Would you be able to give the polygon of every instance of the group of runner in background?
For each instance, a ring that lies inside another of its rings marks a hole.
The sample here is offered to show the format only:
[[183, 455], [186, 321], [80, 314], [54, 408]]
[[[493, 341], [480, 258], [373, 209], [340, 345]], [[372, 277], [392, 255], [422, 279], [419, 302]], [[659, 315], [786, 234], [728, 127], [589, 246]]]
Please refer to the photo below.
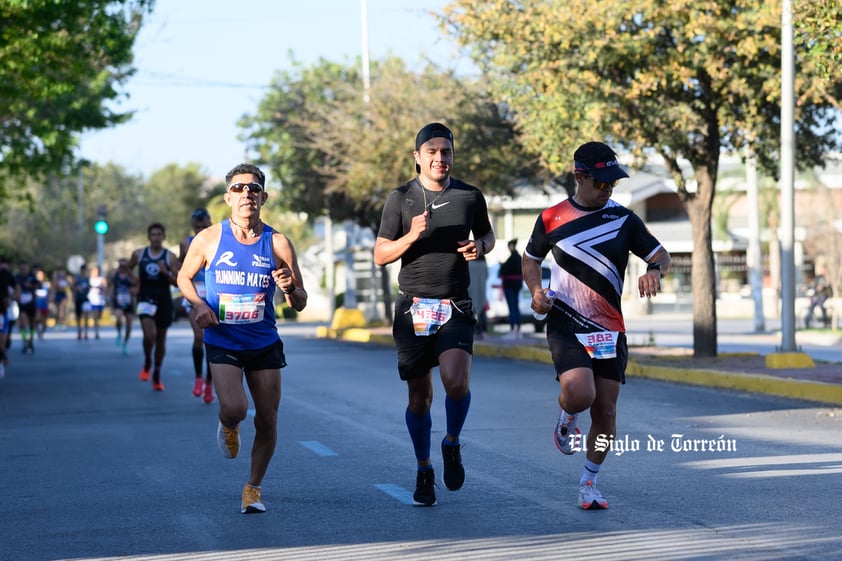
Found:
[[[12, 349], [17, 346], [15, 333], [19, 333], [20, 347], [23, 354], [34, 354], [36, 340], [43, 341], [48, 330], [64, 332], [75, 328], [77, 340], [100, 339], [100, 329], [104, 313], [109, 310], [116, 330], [115, 345], [127, 356], [135, 318], [139, 317], [143, 333], [144, 366], [141, 371], [141, 380], [145, 381], [152, 377], [152, 358], [158, 373], [152, 387], [159, 391], [164, 389], [159, 372], [165, 349], [166, 330], [175, 318], [175, 310], [180, 304], [173, 306], [170, 285], [175, 286], [175, 274], [193, 235], [181, 239], [179, 256], [153, 245], [136, 250], [131, 256], [118, 258], [116, 269], [106, 274], [96, 265], [90, 266], [83, 263], [72, 271], [62, 266], [50, 272], [39, 265], [26, 262], [13, 263], [6, 257], [0, 254], [0, 378], [4, 378]], [[194, 333], [192, 352], [196, 375], [193, 394], [209, 404], [214, 401], [212, 382], [203, 351], [202, 331], [191, 322]], [[167, 277], [156, 302], [151, 304], [150, 289], [153, 282], [149, 273], [156, 267], [144, 257], [157, 249], [165, 255], [175, 270], [168, 270], [173, 278]], [[206, 209], [197, 209], [191, 216], [191, 224], [194, 234], [210, 225], [210, 216]], [[150, 305], [156, 305], [161, 312], [146, 313]], [[169, 316], [160, 320], [161, 314]], [[190, 307], [185, 306], [185, 315]]]

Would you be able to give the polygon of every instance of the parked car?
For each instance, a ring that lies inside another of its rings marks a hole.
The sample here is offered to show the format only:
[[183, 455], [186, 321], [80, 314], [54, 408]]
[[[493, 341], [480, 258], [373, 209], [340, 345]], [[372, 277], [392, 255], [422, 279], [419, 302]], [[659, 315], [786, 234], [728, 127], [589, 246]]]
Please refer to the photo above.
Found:
[[[486, 320], [489, 326], [497, 324], [509, 324], [509, 312], [502, 286], [502, 282], [499, 276], [500, 263], [493, 263], [488, 265], [488, 276], [486, 292], [487, 297]], [[546, 321], [534, 318], [531, 307], [532, 297], [525, 283], [519, 293], [519, 308], [522, 318], [522, 324], [532, 323], [537, 333], [544, 330]], [[548, 286], [551, 273], [548, 266], [542, 264], [542, 285]]]

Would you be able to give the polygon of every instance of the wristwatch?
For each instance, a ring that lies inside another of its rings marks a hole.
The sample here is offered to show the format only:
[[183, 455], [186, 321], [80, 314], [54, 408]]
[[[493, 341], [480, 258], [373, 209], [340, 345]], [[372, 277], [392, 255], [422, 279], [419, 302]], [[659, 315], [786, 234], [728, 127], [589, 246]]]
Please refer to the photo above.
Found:
[[289, 290], [283, 289], [282, 289], [284, 293], [288, 295], [293, 293], [296, 289], [296, 285], [292, 284]]
[[651, 263], [647, 265], [647, 272], [654, 270], [656, 270], [659, 272], [660, 278], [664, 278], [665, 276], [661, 271], [661, 267], [660, 263], [656, 262], [655, 263]]

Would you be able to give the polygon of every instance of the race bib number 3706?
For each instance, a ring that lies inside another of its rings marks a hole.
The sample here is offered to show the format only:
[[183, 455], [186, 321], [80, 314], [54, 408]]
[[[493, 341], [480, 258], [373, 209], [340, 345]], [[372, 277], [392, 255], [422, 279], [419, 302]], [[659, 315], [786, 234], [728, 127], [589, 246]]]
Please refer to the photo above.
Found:
[[218, 316], [221, 323], [232, 324], [243, 324], [259, 322], [263, 320], [265, 307], [265, 293], [255, 293], [253, 294], [219, 294], [219, 312]]

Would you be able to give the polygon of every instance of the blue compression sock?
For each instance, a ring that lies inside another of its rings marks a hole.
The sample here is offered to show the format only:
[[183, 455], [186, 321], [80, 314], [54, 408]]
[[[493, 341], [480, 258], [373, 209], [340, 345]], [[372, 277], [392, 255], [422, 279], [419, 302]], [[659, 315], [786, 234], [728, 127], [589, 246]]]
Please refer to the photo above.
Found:
[[456, 438], [456, 442], [452, 443], [445, 439], [446, 444], [454, 445], [458, 443], [460, 434], [467, 416], [471, 400], [471, 394], [469, 390], [464, 399], [457, 401], [452, 399], [447, 395], [445, 399], [445, 404], [447, 431], [449, 435]]
[[419, 463], [430, 459], [431, 439], [431, 431], [432, 421], [430, 412], [420, 416], [415, 414], [407, 408], [405, 414], [405, 420], [414, 448], [416, 458]]

